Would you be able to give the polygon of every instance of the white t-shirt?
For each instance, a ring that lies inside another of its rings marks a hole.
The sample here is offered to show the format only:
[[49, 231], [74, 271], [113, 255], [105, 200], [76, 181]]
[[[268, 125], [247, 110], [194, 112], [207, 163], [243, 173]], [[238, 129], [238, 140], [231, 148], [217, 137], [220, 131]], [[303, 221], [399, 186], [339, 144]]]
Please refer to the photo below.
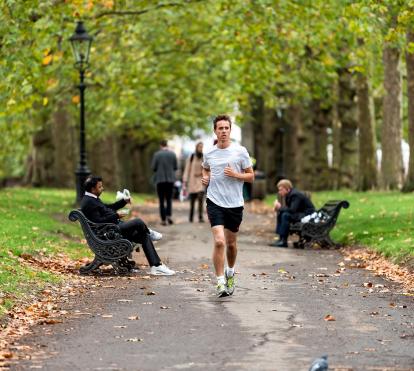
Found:
[[224, 175], [224, 168], [228, 165], [237, 172], [242, 173], [246, 169], [252, 166], [252, 163], [246, 148], [237, 144], [231, 143], [229, 147], [220, 150], [216, 145], [203, 154], [204, 158], [203, 167], [210, 171], [210, 181], [207, 190], [207, 198], [217, 205], [222, 207], [229, 208], [239, 207], [244, 205], [243, 192], [243, 181]]

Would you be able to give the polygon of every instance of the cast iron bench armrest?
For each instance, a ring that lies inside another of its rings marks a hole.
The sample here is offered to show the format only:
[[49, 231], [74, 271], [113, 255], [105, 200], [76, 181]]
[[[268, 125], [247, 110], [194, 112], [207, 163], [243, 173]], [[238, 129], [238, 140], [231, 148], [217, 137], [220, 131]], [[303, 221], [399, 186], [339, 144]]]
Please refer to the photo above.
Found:
[[113, 267], [116, 273], [121, 274], [128, 273], [128, 257], [132, 254], [133, 248], [133, 244], [122, 236], [119, 226], [111, 223], [94, 223], [88, 220], [80, 210], [73, 210], [69, 213], [68, 217], [72, 222], [79, 221], [88, 245], [95, 255], [94, 261], [86, 266], [80, 268], [80, 273], [85, 274], [98, 270], [102, 264], [111, 264]]

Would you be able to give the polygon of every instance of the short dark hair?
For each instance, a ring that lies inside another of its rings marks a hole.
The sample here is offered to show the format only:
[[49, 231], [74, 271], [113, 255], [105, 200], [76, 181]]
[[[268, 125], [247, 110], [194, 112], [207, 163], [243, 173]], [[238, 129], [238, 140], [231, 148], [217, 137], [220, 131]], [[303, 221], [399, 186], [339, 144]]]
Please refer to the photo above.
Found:
[[168, 145], [168, 144], [167, 140], [164, 139], [160, 141], [160, 146], [165, 147]]
[[85, 191], [89, 192], [99, 183], [97, 182], [102, 182], [102, 177], [98, 176], [94, 176], [90, 175], [85, 181], [84, 185]]
[[214, 126], [214, 130], [215, 128], [216, 130], [217, 122], [221, 121], [225, 121], [229, 122], [231, 128], [232, 122], [230, 116], [223, 114], [215, 117], [213, 121]]

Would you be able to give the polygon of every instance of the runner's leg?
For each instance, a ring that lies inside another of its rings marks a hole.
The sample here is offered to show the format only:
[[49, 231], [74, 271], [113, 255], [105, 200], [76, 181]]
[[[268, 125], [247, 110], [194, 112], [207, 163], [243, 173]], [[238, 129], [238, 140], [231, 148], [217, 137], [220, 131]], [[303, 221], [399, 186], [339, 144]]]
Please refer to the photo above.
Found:
[[224, 276], [225, 249], [225, 243], [226, 239], [223, 225], [217, 225], [212, 227], [213, 238], [214, 240], [213, 259], [213, 263], [215, 268], [216, 276], [221, 277], [219, 276]]
[[224, 229], [225, 238], [226, 244], [226, 249], [227, 261], [228, 267], [233, 268], [235, 264], [237, 255], [237, 233], [231, 231], [227, 229]]

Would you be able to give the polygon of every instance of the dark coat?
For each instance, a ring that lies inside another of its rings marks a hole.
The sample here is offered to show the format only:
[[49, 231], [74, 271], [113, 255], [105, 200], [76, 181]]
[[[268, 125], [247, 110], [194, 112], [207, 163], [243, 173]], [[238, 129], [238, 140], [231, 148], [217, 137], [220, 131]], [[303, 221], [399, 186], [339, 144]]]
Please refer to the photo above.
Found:
[[163, 183], [165, 182], [170, 183], [175, 183], [175, 171], [178, 169], [177, 158], [174, 152], [170, 150], [166, 149], [161, 149], [155, 153], [153, 157], [151, 166], [154, 173], [154, 184]]
[[86, 217], [86, 218], [95, 223], [112, 223], [119, 224], [119, 216], [115, 211], [125, 206], [127, 203], [124, 199], [120, 200], [112, 204], [104, 204], [99, 198], [95, 198], [87, 195], [84, 195], [81, 202], [80, 207], [81, 210]]
[[300, 221], [301, 218], [307, 215], [309, 215], [315, 212], [315, 208], [313, 204], [309, 198], [305, 196], [305, 194], [301, 192], [294, 188], [286, 195], [285, 202], [286, 200], [286, 206], [281, 208], [278, 212], [290, 212], [293, 221]]

